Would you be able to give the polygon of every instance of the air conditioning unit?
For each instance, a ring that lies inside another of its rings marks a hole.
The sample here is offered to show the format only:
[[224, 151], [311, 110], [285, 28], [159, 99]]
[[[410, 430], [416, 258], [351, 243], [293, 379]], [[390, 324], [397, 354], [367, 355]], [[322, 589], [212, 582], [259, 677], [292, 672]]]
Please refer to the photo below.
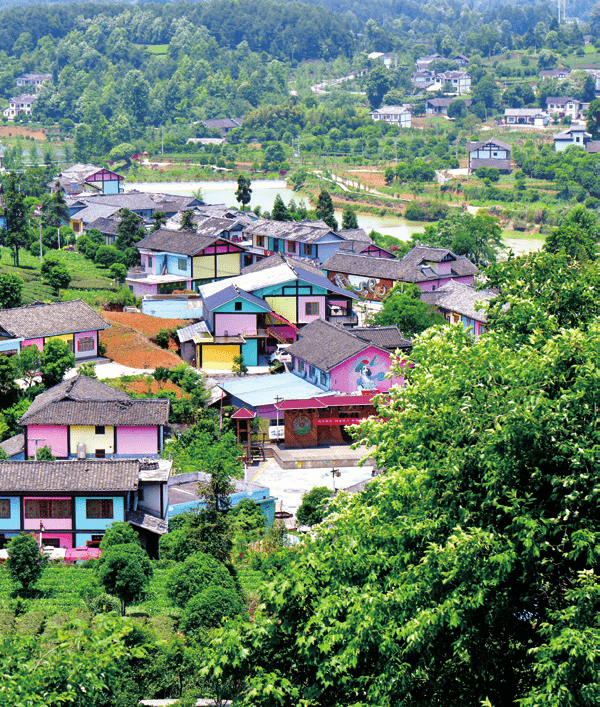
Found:
[[78, 443], [77, 446], [77, 458], [80, 459], [86, 459], [86, 445], [83, 443]]

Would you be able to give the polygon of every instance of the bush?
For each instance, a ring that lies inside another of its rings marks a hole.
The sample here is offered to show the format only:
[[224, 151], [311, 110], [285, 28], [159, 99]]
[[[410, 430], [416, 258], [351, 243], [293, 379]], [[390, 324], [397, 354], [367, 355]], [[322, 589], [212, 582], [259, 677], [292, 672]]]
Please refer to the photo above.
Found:
[[109, 271], [110, 277], [117, 281], [120, 285], [124, 283], [127, 275], [127, 268], [123, 263], [115, 262], [110, 266]]
[[114, 246], [108, 246], [104, 245], [98, 247], [93, 261], [98, 265], [109, 268], [114, 263], [124, 263], [126, 256], [122, 253]]
[[127, 605], [142, 596], [152, 574], [152, 566], [147, 554], [137, 543], [115, 544], [104, 551], [97, 564], [98, 577], [108, 593], [117, 596], [121, 602], [121, 613], [124, 614]]
[[167, 591], [168, 595], [177, 606], [184, 608], [192, 597], [211, 586], [217, 586], [235, 590], [234, 580], [224, 564], [210, 555], [203, 553], [196, 553], [188, 558], [171, 572]]
[[211, 586], [190, 599], [185, 608], [180, 625], [184, 633], [189, 634], [197, 633], [200, 629], [211, 629], [221, 626], [226, 620], [240, 615], [245, 612], [245, 605], [238, 593], [233, 589], [220, 586]]
[[141, 547], [138, 535], [129, 523], [123, 521], [121, 522], [117, 521], [109, 525], [100, 543], [100, 549], [104, 551], [113, 546], [125, 544], [136, 544]]
[[105, 593], [102, 593], [95, 596], [88, 601], [87, 604], [89, 611], [94, 615], [105, 613], [118, 612], [120, 611], [120, 602], [118, 598]]
[[19, 583], [25, 592], [39, 580], [47, 563], [46, 557], [42, 553], [39, 547], [38, 542], [34, 536], [30, 534], [22, 534], [12, 538], [8, 546], [8, 558], [6, 562], [6, 567], [13, 582]]
[[320, 486], [312, 489], [303, 496], [303, 500], [297, 511], [296, 515], [298, 522], [307, 525], [314, 525], [319, 523], [323, 520], [325, 513], [326, 502], [333, 494], [332, 490], [324, 486]]

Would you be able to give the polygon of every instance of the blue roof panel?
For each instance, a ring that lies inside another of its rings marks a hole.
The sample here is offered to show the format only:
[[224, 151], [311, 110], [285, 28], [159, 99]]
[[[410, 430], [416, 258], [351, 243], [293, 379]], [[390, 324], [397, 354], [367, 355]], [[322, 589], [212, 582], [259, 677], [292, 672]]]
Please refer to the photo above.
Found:
[[283, 374], [263, 376], [250, 376], [236, 380], [228, 380], [218, 384], [222, 389], [231, 395], [241, 400], [245, 404], [255, 408], [275, 404], [277, 397], [279, 401], [286, 399], [307, 399], [326, 394], [321, 388], [292, 373], [288, 372]]

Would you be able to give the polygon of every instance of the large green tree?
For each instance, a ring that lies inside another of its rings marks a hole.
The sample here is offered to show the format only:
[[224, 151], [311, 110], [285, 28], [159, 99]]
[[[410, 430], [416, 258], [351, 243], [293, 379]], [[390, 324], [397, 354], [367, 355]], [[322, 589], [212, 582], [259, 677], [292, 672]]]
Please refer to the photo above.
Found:
[[46, 563], [46, 559], [40, 549], [38, 542], [34, 536], [30, 534], [21, 534], [14, 537], [10, 542], [8, 548], [8, 557], [6, 565], [10, 578], [15, 582], [20, 584], [24, 592], [28, 592], [31, 587], [41, 578]]
[[575, 258], [592, 260], [596, 259], [600, 234], [597, 217], [582, 204], [568, 212], [558, 228], [553, 229], [547, 238], [543, 248], [548, 252], [557, 253], [562, 250], [568, 255]]
[[236, 199], [241, 205], [243, 211], [250, 202], [252, 193], [251, 180], [247, 175], [239, 174], [237, 181], [237, 189], [235, 193]]
[[6, 223], [4, 231], [4, 244], [12, 249], [15, 266], [19, 267], [19, 250], [29, 244], [30, 240], [25, 203], [25, 193], [22, 184], [22, 179], [20, 175], [11, 172], [3, 183], [4, 188], [3, 205]]
[[22, 301], [22, 293], [24, 282], [19, 276], [11, 273], [2, 273], [0, 276], [0, 309], [17, 307], [21, 305]]
[[46, 387], [52, 386], [61, 382], [65, 373], [71, 368], [75, 367], [75, 357], [68, 343], [59, 339], [51, 339], [44, 347], [40, 356], [40, 370], [43, 382]]
[[394, 287], [385, 299], [381, 308], [373, 317], [373, 323], [378, 326], [398, 326], [403, 335], [408, 337], [418, 334], [435, 325], [446, 324], [443, 316], [435, 311], [431, 306], [419, 299], [421, 291], [417, 286], [403, 283]]
[[[385, 475], [371, 482], [363, 494], [336, 499], [329, 522], [320, 528], [314, 541], [294, 553], [265, 596], [265, 608], [250, 624], [241, 622], [226, 629], [214, 645], [214, 657], [206, 667], [207, 674], [241, 680], [241, 705], [394, 705], [460, 707], [465, 705], [587, 707], [598, 705], [600, 661], [600, 581], [596, 572], [600, 556], [600, 500], [596, 471], [600, 436], [595, 409], [600, 391], [600, 326], [596, 318], [586, 328], [560, 329], [548, 337], [524, 341], [493, 322], [486, 336], [476, 341], [457, 328], [431, 331], [417, 339], [412, 355], [415, 366], [404, 369], [410, 382], [404, 389], [393, 389], [379, 416], [361, 424], [360, 439], [376, 446], [375, 457]], [[509, 309], [529, 311], [529, 297], [514, 296]]]
[[103, 551], [97, 566], [98, 577], [108, 593], [118, 597], [121, 603], [121, 612], [124, 616], [128, 604], [141, 597], [153, 573], [152, 565], [145, 550], [144, 551], [137, 542], [111, 545]]
[[337, 231], [338, 227], [338, 223], [335, 217], [333, 202], [331, 196], [327, 190], [321, 189], [317, 201], [316, 210], [317, 218], [325, 222], [332, 230]]

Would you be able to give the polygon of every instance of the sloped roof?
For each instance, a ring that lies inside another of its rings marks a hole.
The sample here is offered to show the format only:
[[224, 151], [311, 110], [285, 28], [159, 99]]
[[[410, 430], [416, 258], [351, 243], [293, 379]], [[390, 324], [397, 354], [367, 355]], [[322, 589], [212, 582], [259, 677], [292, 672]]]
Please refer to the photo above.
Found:
[[363, 228], [357, 228], [355, 229], [347, 229], [339, 231], [338, 230], [338, 234], [350, 241], [360, 241], [366, 244], [372, 244], [373, 241]]
[[225, 218], [215, 217], [209, 217], [199, 221], [196, 230], [197, 234], [205, 236], [220, 236], [225, 231], [231, 231], [234, 226], [238, 224], [241, 226], [245, 225], [241, 220]]
[[88, 225], [93, 222], [99, 219], [107, 219], [120, 211], [118, 207], [101, 204], [91, 204], [76, 212], [71, 218], [72, 221], [80, 221]]
[[99, 492], [124, 492], [138, 489], [140, 464], [139, 460], [86, 459], [82, 460], [48, 461], [0, 461], [0, 492], [6, 493], [29, 492], [62, 492], [66, 493]]
[[317, 275], [323, 275], [322, 269], [315, 266], [313, 262], [306, 259], [297, 258], [279, 253], [274, 254], [242, 269], [241, 273], [243, 275], [264, 270], [284, 264], [288, 264], [292, 266], [297, 266], [308, 272], [311, 272]]
[[88, 224], [88, 230], [95, 229], [99, 231], [104, 235], [106, 234], [111, 235], [118, 235], [118, 227], [121, 219], [119, 219], [100, 217], [89, 223]]
[[323, 269], [330, 272], [344, 273], [372, 278], [381, 278], [393, 280], [400, 280], [404, 269], [401, 261], [395, 258], [388, 258], [350, 253], [346, 251], [342, 252], [338, 251], [323, 264]]
[[134, 191], [122, 192], [116, 194], [94, 194], [81, 197], [88, 205], [99, 204], [118, 207], [119, 209], [126, 208], [132, 211], [141, 210], [156, 210], [156, 203], [147, 193]]
[[432, 292], [425, 292], [421, 294], [420, 299], [428, 304], [452, 311], [483, 323], [487, 322], [487, 316], [484, 309], [476, 309], [479, 303], [489, 302], [498, 296], [498, 290], [492, 289], [478, 290], [474, 287], [460, 282], [452, 281]]
[[197, 234], [195, 231], [180, 231], [161, 228], [151, 233], [138, 242], [135, 246], [139, 249], [146, 249], [164, 252], [193, 256], [200, 252], [218, 240], [218, 236], [213, 235], [209, 236]]
[[329, 234], [342, 238], [324, 222], [318, 221], [288, 222], [280, 221], [274, 221], [266, 219], [260, 219], [245, 228], [244, 234], [254, 234], [308, 243], [313, 243], [318, 241]]
[[163, 425], [168, 422], [170, 403], [169, 399], [134, 399], [125, 393], [94, 379], [79, 375], [74, 378], [63, 382], [38, 395], [29, 408], [19, 421], [20, 425], [63, 425], [148, 426]]
[[61, 302], [47, 303], [35, 302], [27, 306], [0, 310], [0, 328], [12, 336], [18, 338], [31, 338], [55, 336], [65, 334], [105, 329], [111, 326], [88, 305], [80, 299]]
[[467, 149], [469, 152], [480, 149], [482, 147], [490, 145], [490, 146], [495, 145], [501, 148], [510, 152], [513, 146], [497, 138], [492, 138], [486, 141], [476, 142], [471, 142], [467, 144]]
[[23, 433], [21, 433], [11, 437], [0, 443], [0, 447], [7, 454], [8, 458], [10, 458], [16, 455], [24, 452], [25, 444], [25, 437]]
[[231, 285], [210, 296], [204, 298], [204, 302], [207, 308], [211, 311], [225, 304], [238, 298], [245, 300], [257, 306], [266, 311], [270, 311], [271, 308], [266, 301], [244, 290], [235, 285]]
[[388, 350], [405, 349], [410, 349], [412, 346], [412, 342], [402, 336], [397, 326], [391, 326], [369, 327], [357, 327], [349, 330], [352, 334], [375, 345]]
[[288, 347], [286, 352], [326, 372], [343, 361], [373, 345], [346, 330], [329, 323], [322, 319], [317, 319], [304, 327], [300, 332], [300, 339]]
[[479, 272], [477, 267], [464, 256], [457, 256], [448, 249], [423, 246], [416, 246], [399, 261], [403, 268], [401, 276], [401, 280], [405, 282], [425, 282], [429, 280], [438, 280], [440, 276], [431, 267], [427, 266], [427, 262], [439, 263], [445, 260], [451, 261], [451, 274], [440, 277], [458, 277], [474, 276]]
[[548, 106], [551, 102], [552, 103], [560, 105], [563, 105], [570, 102], [576, 103], [580, 103], [579, 100], [572, 97], [547, 97], [546, 102]]

